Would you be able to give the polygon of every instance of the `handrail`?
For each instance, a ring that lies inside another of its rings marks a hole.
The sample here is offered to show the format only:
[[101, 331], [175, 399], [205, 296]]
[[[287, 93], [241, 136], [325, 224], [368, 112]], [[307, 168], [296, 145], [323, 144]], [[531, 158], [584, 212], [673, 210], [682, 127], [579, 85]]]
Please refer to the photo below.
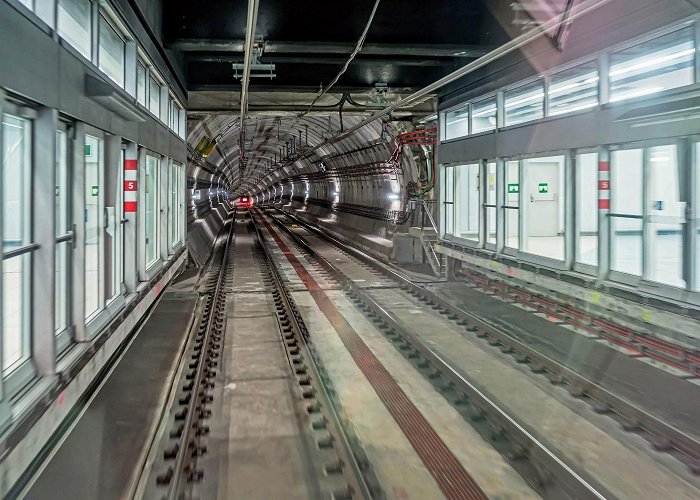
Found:
[[437, 225], [430, 212], [427, 205], [426, 201], [423, 199], [421, 199], [421, 203], [424, 211], [427, 215], [433, 229], [436, 233], [438, 232]]

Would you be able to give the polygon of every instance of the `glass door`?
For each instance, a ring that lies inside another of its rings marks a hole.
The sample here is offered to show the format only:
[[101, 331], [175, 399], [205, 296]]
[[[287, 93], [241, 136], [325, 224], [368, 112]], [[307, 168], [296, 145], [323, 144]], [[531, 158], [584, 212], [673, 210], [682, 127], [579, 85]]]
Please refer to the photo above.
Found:
[[645, 262], [648, 268], [645, 277], [653, 281], [679, 287], [686, 287], [683, 275], [683, 255], [686, 202], [683, 192], [683, 182], [685, 175], [682, 163], [678, 159], [678, 149], [676, 144], [648, 147], [646, 152], [648, 169], [646, 177], [648, 184], [646, 247], [647, 255]]
[[[123, 186], [123, 168], [117, 168], [116, 173], [117, 181], [113, 188], [109, 202], [104, 211], [105, 227], [106, 253], [105, 257], [109, 274], [106, 289], [106, 294], [110, 302], [121, 294], [123, 279], [123, 227], [121, 223], [123, 208], [122, 198]], [[124, 165], [124, 151], [120, 149], [120, 160], [118, 165]]]
[[147, 155], [145, 169], [145, 226], [146, 270], [157, 261], [159, 253], [158, 242], [159, 210], [158, 209], [158, 176], [160, 163], [160, 159]]
[[57, 337], [57, 350], [60, 351], [68, 342], [68, 335], [62, 338], [70, 323], [69, 310], [70, 263], [71, 259], [72, 238], [70, 210], [70, 195], [69, 164], [68, 129], [67, 125], [62, 124], [56, 132], [55, 192], [55, 235], [56, 239], [55, 256], [55, 333]]
[[96, 137], [86, 134], [85, 143], [85, 164], [84, 207], [85, 232], [84, 241], [85, 269], [85, 318], [89, 319], [97, 313], [103, 306], [105, 300], [104, 245], [104, 202], [102, 188], [104, 173], [104, 158], [103, 141]]

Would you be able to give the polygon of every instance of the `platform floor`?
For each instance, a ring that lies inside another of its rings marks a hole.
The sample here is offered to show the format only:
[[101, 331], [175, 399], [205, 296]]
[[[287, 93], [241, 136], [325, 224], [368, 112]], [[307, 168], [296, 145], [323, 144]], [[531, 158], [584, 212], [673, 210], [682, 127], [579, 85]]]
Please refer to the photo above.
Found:
[[157, 425], [167, 392], [167, 387], [176, 367], [176, 360], [185, 338], [198, 296], [192, 291], [195, 276], [191, 271], [184, 274], [164, 292], [145, 323], [105, 381], [81, 411], [69, 432], [55, 450], [26, 493], [26, 499], [69, 500], [85, 499], [120, 500], [126, 498], [153, 426]]

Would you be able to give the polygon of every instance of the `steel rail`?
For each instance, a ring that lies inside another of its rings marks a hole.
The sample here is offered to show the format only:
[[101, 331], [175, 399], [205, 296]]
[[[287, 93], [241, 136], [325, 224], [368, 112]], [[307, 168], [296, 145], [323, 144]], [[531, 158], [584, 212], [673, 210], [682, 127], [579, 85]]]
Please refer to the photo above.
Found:
[[245, 142], [245, 121], [248, 109], [248, 105], [249, 91], [248, 91], [253, 53], [259, 4], [259, 0], [248, 0], [247, 18], [246, 27], [246, 35], [244, 45], [244, 65], [240, 98], [240, 124], [239, 141], [241, 145], [241, 154], [243, 158], [246, 152], [242, 149]]
[[538, 473], [543, 482], [547, 480], [557, 485], [569, 498], [601, 500], [615, 498], [592, 478], [584, 478], [582, 473], [576, 471], [562, 460], [529, 430], [520, 424], [487, 395], [467, 380], [421, 340], [418, 334], [356, 283], [346, 274], [320, 254], [301, 236], [297, 234], [275, 217], [271, 217], [276, 224], [287, 233], [298, 246], [311, 255], [347, 290], [362, 303], [369, 307], [378, 317], [443, 374], [447, 380], [469, 397], [480, 413], [486, 414], [498, 425], [493, 434], [505, 432], [517, 443], [513, 453], [518, 457], [526, 454], [533, 463], [537, 464]]
[[340, 442], [344, 456], [349, 463], [354, 481], [352, 481], [353, 491], [360, 498], [369, 499], [381, 496], [376, 487], [370, 488], [369, 483], [377, 484], [376, 478], [372, 477], [368, 481], [366, 477], [371, 472], [363, 473], [363, 468], [359, 464], [331, 398], [320, 374], [318, 354], [316, 354], [311, 343], [309, 333], [292, 297], [291, 292], [284, 282], [282, 271], [276, 262], [262, 233], [253, 216], [251, 214], [251, 220], [259, 243], [273, 279], [275, 289], [292, 324], [292, 328], [298, 335], [301, 349], [310, 362], [311, 376], [317, 383], [315, 385], [319, 392], [331, 424]]
[[625, 426], [628, 430], [643, 429], [652, 436], [652, 444], [660, 451], [675, 449], [686, 457], [687, 464], [693, 473], [700, 474], [700, 442], [697, 438], [650, 414], [631, 401], [616, 395], [582, 375], [541, 353], [469, 312], [452, 304], [438, 295], [415, 283], [409, 278], [364, 252], [349, 245], [294, 216], [276, 208], [279, 212], [347, 253], [352, 255], [398, 282], [402, 287], [422, 297], [429, 303], [434, 304], [466, 324], [471, 331], [479, 331], [520, 356], [523, 362], [529, 361], [570, 385], [574, 394], [585, 395], [603, 406], [599, 410], [612, 412], [621, 416], [626, 421]]
[[185, 476], [185, 472], [192, 474], [192, 459], [195, 450], [190, 448], [190, 444], [194, 439], [192, 435], [195, 425], [195, 414], [203, 385], [202, 383], [207, 365], [205, 361], [205, 350], [208, 348], [214, 327], [216, 315], [215, 309], [220, 298], [225, 284], [231, 244], [234, 237], [234, 220], [232, 217], [229, 230], [224, 248], [215, 288], [211, 294], [211, 308], [208, 315], [200, 350], [200, 359], [198, 360], [192, 387], [191, 394], [180, 438], [177, 445], [177, 453], [172, 476], [169, 481], [166, 499], [171, 500], [179, 500], [182, 495], [183, 486], [187, 484], [189, 478]]

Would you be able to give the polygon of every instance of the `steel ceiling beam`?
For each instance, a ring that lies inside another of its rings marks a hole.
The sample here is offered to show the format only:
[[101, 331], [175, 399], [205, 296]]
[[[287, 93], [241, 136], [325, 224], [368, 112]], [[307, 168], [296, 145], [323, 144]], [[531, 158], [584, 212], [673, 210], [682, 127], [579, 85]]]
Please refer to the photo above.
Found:
[[[358, 58], [351, 61], [351, 65], [367, 64], [401, 66], [432, 67], [443, 66], [450, 63], [450, 61], [435, 59], [374, 59]], [[264, 56], [264, 62], [267, 64], [298, 64], [343, 65], [347, 59], [335, 58], [295, 56], [288, 57], [280, 56]], [[187, 57], [188, 62], [238, 63], [241, 59], [241, 55], [218, 55], [192, 54]]]
[[[407, 57], [479, 58], [491, 51], [495, 47], [476, 45], [418, 44], [400, 44], [368, 43], [363, 46], [361, 54], [368, 55]], [[338, 54], [348, 55], [354, 48], [354, 43], [323, 42], [317, 41], [303, 42], [263, 41], [263, 54]], [[188, 52], [243, 52], [245, 48], [245, 40], [188, 39], [176, 39], [167, 44], [168, 48]]]
[[255, 34], [259, 4], [259, 0], [249, 0], [248, 5], [246, 29], [246, 37], [244, 45], [244, 62], [243, 77], [241, 82], [240, 105], [240, 142], [243, 143], [245, 139], [245, 121], [248, 105], [249, 92], [248, 91], [255, 38]]

